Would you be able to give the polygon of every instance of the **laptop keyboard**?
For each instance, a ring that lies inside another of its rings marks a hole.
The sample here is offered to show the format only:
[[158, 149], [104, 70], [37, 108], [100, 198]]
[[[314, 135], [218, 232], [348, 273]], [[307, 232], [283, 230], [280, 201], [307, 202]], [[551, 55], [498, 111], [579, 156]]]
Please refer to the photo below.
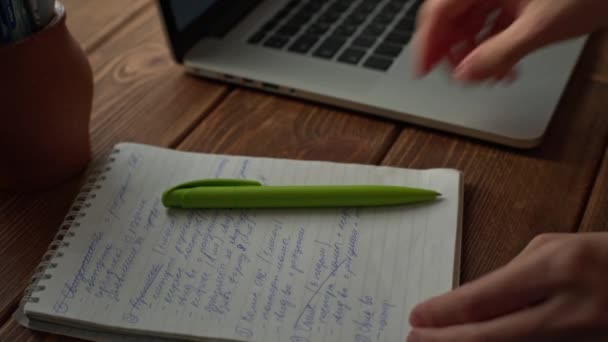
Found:
[[382, 71], [387, 71], [399, 56], [410, 41], [414, 31], [416, 15], [423, 0], [291, 0], [255, 33], [249, 39], [249, 43], [275, 49], [283, 50], [327, 60], [335, 60], [341, 63]]

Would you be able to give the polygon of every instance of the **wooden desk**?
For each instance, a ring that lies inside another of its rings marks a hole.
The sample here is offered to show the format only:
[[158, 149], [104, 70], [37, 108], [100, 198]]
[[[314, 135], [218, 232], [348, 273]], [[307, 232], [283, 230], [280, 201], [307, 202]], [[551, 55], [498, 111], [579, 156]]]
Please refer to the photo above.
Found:
[[[118, 142], [132, 141], [192, 151], [378, 164], [417, 168], [452, 167], [465, 171], [464, 241], [462, 279], [470, 281], [508, 262], [536, 235], [546, 232], [573, 232], [608, 229], [608, 217], [608, 33], [595, 33], [585, 51], [542, 146], [530, 151], [520, 151], [334, 108], [225, 85], [188, 76], [172, 62], [162, 34], [156, 10], [150, 0], [122, 1], [118, 0], [94, 1], [64, 0], [68, 11], [68, 25], [88, 53], [95, 75], [95, 96], [91, 127], [94, 155], [100, 156]], [[34, 269], [46, 249], [79, 189], [82, 179], [76, 179], [43, 194], [31, 195], [0, 194], [0, 341], [29, 340], [55, 340], [59, 338], [28, 331], [18, 326], [11, 317]]]

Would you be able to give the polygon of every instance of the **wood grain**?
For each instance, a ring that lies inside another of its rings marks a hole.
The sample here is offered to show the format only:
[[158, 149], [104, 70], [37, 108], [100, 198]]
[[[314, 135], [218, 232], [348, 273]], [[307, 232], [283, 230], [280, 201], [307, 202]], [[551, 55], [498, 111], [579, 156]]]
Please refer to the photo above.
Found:
[[600, 169], [594, 185], [592, 193], [587, 205], [580, 228], [580, 232], [608, 232], [608, 149], [607, 148], [604, 156], [602, 165]]
[[202, 120], [207, 111], [226, 95], [229, 89], [227, 86], [186, 75], [181, 67], [174, 64], [166, 45], [155, 9], [149, 9], [116, 34], [109, 42], [90, 55], [91, 62], [95, 67], [95, 78], [96, 88], [92, 121], [92, 138], [94, 155], [99, 155], [121, 141], [129, 141], [166, 146], [174, 146]]
[[26, 329], [19, 325], [15, 320], [11, 318], [5, 325], [0, 328], [0, 341], [7, 342], [11, 341], [28, 342], [38, 342], [42, 341], [49, 342], [76, 342], [81, 340], [79, 340], [63, 336], [46, 334]]
[[[117, 142], [132, 141], [172, 147], [199, 122], [206, 113], [226, 92], [226, 87], [183, 75], [179, 67], [173, 64], [164, 43], [156, 13], [150, 8], [129, 23], [109, 41], [91, 54], [90, 59], [95, 73], [96, 89], [91, 126], [94, 156], [100, 156]], [[0, 322], [5, 321], [16, 305], [33, 269], [46, 249], [78, 190], [81, 178], [41, 194], [28, 196], [0, 193], [0, 302]]]
[[588, 81], [582, 76], [574, 78], [565, 94], [542, 146], [532, 151], [513, 150], [440, 133], [417, 129], [405, 129], [382, 164], [416, 168], [449, 167], [463, 170], [465, 177], [465, 195], [462, 280], [469, 281], [497, 268], [512, 259], [535, 235], [545, 232], [573, 232], [577, 229], [582, 212], [608, 137], [608, 86]]
[[2, 341], [11, 341], [32, 342], [43, 341], [46, 337], [48, 342], [51, 342], [50, 335], [44, 334], [26, 329], [20, 326], [12, 317], [9, 321], [0, 328], [0, 337], [2, 337]]
[[77, 0], [61, 0], [66, 9], [68, 27], [73, 36], [80, 42], [86, 52], [92, 51], [111, 35], [115, 31], [120, 30], [127, 21], [140, 13], [147, 7], [152, 6], [152, 0], [132, 0], [128, 1], [120, 0], [89, 1]]
[[353, 115], [343, 111], [287, 98], [269, 95], [255, 91], [240, 89], [235, 91], [204, 121], [180, 144], [179, 149], [194, 151], [285, 158], [315, 160], [323, 160], [374, 164], [379, 162], [396, 136], [398, 128], [396, 124], [375, 118]]

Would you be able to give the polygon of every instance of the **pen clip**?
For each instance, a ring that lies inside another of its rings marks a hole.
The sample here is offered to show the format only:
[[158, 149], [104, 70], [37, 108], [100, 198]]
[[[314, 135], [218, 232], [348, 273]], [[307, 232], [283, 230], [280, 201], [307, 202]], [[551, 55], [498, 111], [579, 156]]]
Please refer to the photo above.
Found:
[[184, 189], [188, 189], [202, 187], [217, 187], [240, 186], [263, 186], [260, 182], [251, 180], [235, 179], [223, 179], [220, 178], [216, 179], [207, 179], [191, 181], [177, 185], [165, 191], [162, 196], [162, 200], [164, 204], [169, 203], [170, 199], [170, 194], [177, 190]]
[[219, 178], [217, 179], [207, 179], [191, 181], [181, 184], [171, 188], [166, 192], [170, 192], [179, 189], [183, 189], [201, 187], [211, 187], [234, 186], [263, 186], [260, 182], [252, 180], [236, 179], [223, 179]]

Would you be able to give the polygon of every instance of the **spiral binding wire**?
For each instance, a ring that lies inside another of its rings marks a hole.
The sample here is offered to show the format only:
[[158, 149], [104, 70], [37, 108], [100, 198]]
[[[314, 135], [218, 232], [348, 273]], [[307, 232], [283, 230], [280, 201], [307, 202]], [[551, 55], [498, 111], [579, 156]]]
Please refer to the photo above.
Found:
[[27, 302], [38, 302], [39, 298], [34, 295], [35, 292], [43, 291], [46, 287], [39, 284], [41, 280], [51, 279], [52, 275], [46, 271], [58, 267], [56, 259], [63, 256], [61, 249], [69, 246], [69, 239], [75, 236], [73, 229], [80, 227], [80, 219], [86, 216], [86, 209], [91, 206], [90, 200], [96, 197], [96, 191], [101, 189], [101, 183], [106, 179], [105, 174], [111, 170], [111, 165], [115, 160], [115, 155], [121, 151], [114, 149], [106, 160], [99, 165], [92, 167], [83, 186], [65, 217], [56, 234], [42, 258], [40, 263], [35, 269], [29, 285], [25, 288], [22, 304], [23, 305]]

